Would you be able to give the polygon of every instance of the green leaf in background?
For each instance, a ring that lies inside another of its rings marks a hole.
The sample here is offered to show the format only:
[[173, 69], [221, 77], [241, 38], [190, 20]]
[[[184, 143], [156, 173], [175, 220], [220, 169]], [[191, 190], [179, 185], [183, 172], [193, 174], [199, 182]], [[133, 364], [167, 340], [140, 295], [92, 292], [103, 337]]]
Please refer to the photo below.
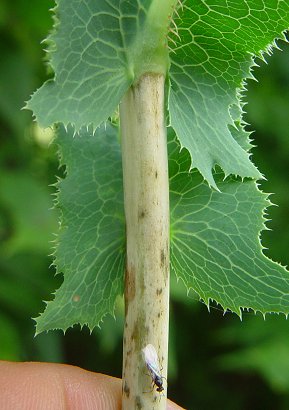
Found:
[[[217, 343], [228, 348], [229, 352], [221, 355], [217, 360], [219, 369], [231, 372], [258, 373], [266, 380], [273, 390], [283, 394], [289, 390], [289, 347], [288, 343], [289, 335], [289, 328], [283, 317], [272, 317], [268, 316], [265, 321], [259, 316], [246, 315], [241, 327], [235, 322], [218, 331], [215, 335], [215, 339]], [[235, 345], [235, 348], [231, 348]]]
[[289, 313], [289, 274], [285, 268], [267, 258], [262, 252], [259, 236], [264, 227], [264, 209], [270, 204], [266, 195], [258, 190], [255, 181], [240, 181], [232, 178], [222, 181], [223, 173], [215, 173], [214, 175], [222, 192], [213, 192], [207, 185], [197, 171], [189, 172], [190, 157], [188, 151], [184, 150], [179, 154], [180, 146], [174, 141], [169, 143], [170, 155], [170, 190], [171, 220], [171, 266], [176, 275], [183, 280], [188, 289], [192, 288], [208, 305], [211, 298], [221, 305], [225, 310], [229, 309], [241, 316], [241, 308], [249, 308], [263, 313], [268, 312], [278, 312]]
[[[259, 236], [264, 227], [263, 210], [270, 204], [265, 194], [259, 191], [254, 182], [229, 179], [222, 181], [223, 173], [214, 175], [223, 193], [212, 191], [197, 171], [190, 172], [190, 155], [186, 149], [181, 152], [173, 131], [169, 129], [170, 198], [171, 206], [171, 266], [177, 277], [182, 279], [188, 289], [192, 288], [208, 305], [211, 298], [240, 316], [242, 308], [250, 308], [264, 312], [289, 312], [289, 275], [284, 268], [263, 255]], [[116, 297], [122, 292], [125, 252], [125, 236], [120, 145], [117, 139], [117, 128], [107, 123], [93, 134], [81, 131], [79, 137], [72, 139], [73, 129], [67, 133], [60, 127], [57, 140], [61, 151], [62, 161], [67, 167], [67, 177], [58, 184], [60, 191], [58, 198], [62, 214], [62, 222], [56, 254], [57, 271], [64, 273], [64, 282], [56, 294], [55, 300], [48, 303], [47, 309], [37, 321], [37, 331], [59, 328], [65, 329], [75, 323], [87, 324], [91, 329], [98, 325], [106, 313], [113, 313]]]
[[270, 53], [276, 37], [283, 37], [282, 32], [289, 27], [289, 2], [285, 0], [235, 0], [231, 2], [224, 0], [187, 0], [178, 12], [180, 17], [175, 19], [178, 35], [170, 34], [172, 47], [170, 72], [171, 86], [169, 105], [171, 123], [182, 145], [188, 149], [192, 158], [192, 166], [198, 169], [211, 186], [217, 187], [212, 174], [212, 170], [216, 164], [221, 166], [225, 174], [235, 174], [246, 177], [260, 178], [260, 174], [250, 161], [249, 156], [239, 145], [229, 126], [234, 124], [230, 110], [232, 105], [239, 106], [239, 122], [242, 110], [240, 95], [244, 90], [244, 80], [251, 77], [251, 68], [254, 64], [253, 55], [262, 56], [263, 51]]
[[58, 0], [56, 10], [56, 21], [53, 33], [48, 39], [51, 61], [51, 65], [55, 72], [55, 79], [47, 81], [33, 96], [27, 105], [34, 113], [39, 124], [44, 127], [60, 122], [66, 125], [73, 124], [78, 131], [82, 125], [93, 124], [93, 129], [113, 114], [123, 95], [132, 83], [144, 72], [166, 72], [168, 63], [168, 51], [164, 44], [168, 27], [168, 14], [176, 0], [125, 0], [105, 0], [101, 1], [89, 0]]
[[[12, 219], [11, 224], [13, 226], [6, 228], [13, 230], [8, 234], [9, 236], [3, 245], [6, 254], [13, 254], [22, 251], [28, 251], [43, 252], [43, 254], [49, 253], [50, 246], [49, 245], [53, 238], [52, 232], [56, 230], [57, 222], [55, 213], [51, 210], [53, 203], [48, 187], [46, 187], [29, 172], [17, 171], [10, 171], [2, 170], [0, 177], [0, 196], [2, 209], [5, 210], [6, 222]], [[5, 229], [0, 222], [0, 238], [2, 233], [5, 234]]]
[[[0, 50], [2, 54], [0, 69], [0, 116], [8, 121], [15, 134], [20, 136], [23, 140], [23, 130], [30, 118], [29, 112], [24, 115], [24, 113], [21, 109], [24, 103], [23, 102], [32, 88], [36, 86], [33, 80], [33, 73], [31, 68], [21, 53], [14, 50]], [[15, 81], [15, 78], [22, 78], [21, 82]]]
[[125, 246], [125, 232], [120, 147], [116, 137], [117, 131], [112, 125], [108, 124], [98, 129], [94, 136], [90, 131], [82, 131], [76, 139], [72, 137], [74, 132], [72, 128], [66, 133], [63, 127], [59, 127], [57, 141], [61, 154], [62, 164], [66, 165], [67, 177], [57, 184], [60, 191], [58, 196], [59, 206], [62, 212], [61, 225], [56, 252], [56, 261], [57, 271], [64, 273], [64, 282], [56, 293], [54, 301], [48, 303], [46, 310], [37, 320], [37, 332], [57, 328], [65, 330], [76, 323], [86, 324], [92, 329], [97, 326], [107, 313], [114, 314], [115, 298], [122, 293], [123, 281]]
[[1, 342], [0, 353], [0, 360], [6, 360], [15, 361], [20, 360], [21, 356], [20, 351], [21, 353], [21, 345], [20, 336], [17, 328], [11, 321], [9, 317], [7, 317], [0, 312], [0, 338]]

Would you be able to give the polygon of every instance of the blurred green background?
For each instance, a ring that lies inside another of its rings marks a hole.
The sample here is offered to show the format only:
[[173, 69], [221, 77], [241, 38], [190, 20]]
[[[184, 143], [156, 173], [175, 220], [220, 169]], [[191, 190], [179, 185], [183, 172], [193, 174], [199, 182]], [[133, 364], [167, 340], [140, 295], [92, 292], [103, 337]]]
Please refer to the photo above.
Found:
[[[61, 276], [55, 277], [52, 263], [53, 232], [57, 232], [57, 212], [52, 210], [55, 176], [61, 176], [64, 170], [58, 168], [58, 162], [50, 131], [43, 132], [32, 122], [31, 113], [21, 110], [28, 97], [48, 76], [41, 44], [52, 24], [50, 9], [54, 5], [52, 0], [0, 0], [0, 45], [1, 49], [0, 80], [0, 360], [52, 361], [78, 365], [87, 369], [121, 377], [122, 349], [122, 327], [123, 323], [121, 302], [116, 319], [106, 318], [102, 330], [95, 330], [91, 336], [88, 330], [76, 327], [67, 331], [66, 335], [56, 331], [34, 337], [34, 324], [33, 320], [44, 308], [43, 300], [49, 300], [53, 291], [61, 284]], [[265, 319], [245, 312], [242, 323], [236, 315], [224, 313], [214, 304], [210, 311], [192, 295], [187, 299], [181, 285], [172, 280], [170, 347], [169, 396], [181, 405], [189, 409], [269, 410], [289, 408], [289, 324], [283, 316], [269, 316]], [[258, 149], [254, 149], [254, 161], [269, 180], [261, 185], [266, 192], [276, 192], [270, 199], [279, 206], [269, 208], [268, 217], [273, 220], [267, 226], [273, 230], [262, 233], [262, 244], [268, 248], [266, 255], [284, 264], [288, 264], [289, 225], [289, 137], [289, 47], [283, 42], [278, 43], [284, 52], [275, 50], [267, 65], [259, 61], [260, 67], [254, 70], [259, 83], [250, 81], [248, 85], [248, 102], [246, 120], [250, 125], [248, 129], [257, 131], [253, 134]]]

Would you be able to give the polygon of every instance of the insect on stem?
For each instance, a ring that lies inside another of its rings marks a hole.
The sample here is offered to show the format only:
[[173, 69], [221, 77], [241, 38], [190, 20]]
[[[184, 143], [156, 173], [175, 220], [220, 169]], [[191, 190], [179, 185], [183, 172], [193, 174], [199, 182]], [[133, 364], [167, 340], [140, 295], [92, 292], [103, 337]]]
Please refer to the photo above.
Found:
[[161, 374], [158, 357], [156, 350], [152, 344], [148, 344], [145, 348], [142, 349], [142, 353], [145, 364], [148, 370], [153, 383], [153, 387], [156, 386], [156, 391], [160, 393], [164, 390], [163, 384], [163, 380], [164, 378]]

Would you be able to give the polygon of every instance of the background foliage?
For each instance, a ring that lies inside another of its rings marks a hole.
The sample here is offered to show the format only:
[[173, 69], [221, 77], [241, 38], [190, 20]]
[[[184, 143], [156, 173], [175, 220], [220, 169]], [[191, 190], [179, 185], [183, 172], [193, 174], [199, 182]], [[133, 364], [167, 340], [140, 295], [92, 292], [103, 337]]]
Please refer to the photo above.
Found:
[[[117, 376], [121, 376], [122, 348], [122, 300], [117, 311], [117, 321], [108, 317], [101, 331], [97, 330], [90, 336], [87, 329], [74, 328], [64, 334], [52, 332], [34, 337], [34, 323], [31, 319], [45, 308], [41, 301], [51, 299], [51, 292], [61, 284], [61, 277], [55, 277], [51, 263], [52, 233], [57, 231], [57, 212], [51, 210], [54, 188], [50, 186], [63, 171], [58, 166], [55, 147], [49, 144], [51, 133], [39, 130], [31, 121], [31, 114], [20, 110], [32, 91], [49, 76], [43, 64], [44, 55], [40, 43], [53, 23], [47, 10], [54, 5], [51, 0], [16, 0], [12, 3], [7, 0], [2, 0], [0, 7], [0, 42], [1, 54], [0, 77], [0, 305], [0, 360], [34, 360], [63, 362], [78, 365], [90, 370], [104, 372]], [[192, 293], [189, 298], [184, 299], [179, 287], [173, 279], [171, 313], [169, 396], [188, 409], [250, 409], [287, 409], [289, 405], [289, 325], [283, 316], [261, 317], [244, 313], [243, 322], [234, 314], [224, 314], [216, 306], [212, 306], [210, 314]], [[289, 222], [288, 217], [289, 193], [287, 176], [289, 165], [288, 115], [289, 109], [289, 47], [282, 43], [283, 53], [275, 51], [273, 56], [254, 73], [260, 84], [251, 81], [248, 85], [248, 100], [247, 113], [248, 129], [256, 129], [254, 136], [258, 149], [254, 150], [255, 164], [269, 179], [261, 184], [264, 191], [277, 193], [270, 198], [279, 206], [269, 208], [269, 215], [273, 220], [268, 226], [273, 230], [262, 233], [263, 244], [271, 250], [265, 253], [283, 264], [288, 264]]]

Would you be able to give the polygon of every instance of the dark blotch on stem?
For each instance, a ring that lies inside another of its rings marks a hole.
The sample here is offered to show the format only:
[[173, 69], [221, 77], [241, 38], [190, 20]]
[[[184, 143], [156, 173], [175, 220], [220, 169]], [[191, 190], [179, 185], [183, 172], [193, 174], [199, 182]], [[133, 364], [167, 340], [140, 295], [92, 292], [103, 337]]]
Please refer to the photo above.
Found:
[[161, 267], [163, 267], [165, 262], [165, 252], [162, 248], [161, 252], [160, 261]]
[[127, 310], [127, 305], [128, 307], [129, 302], [133, 300], [135, 296], [135, 270], [131, 265], [130, 269], [127, 265], [126, 267], [125, 276], [125, 310]]
[[140, 396], [136, 396], [135, 401], [135, 408], [140, 410], [144, 408], [143, 407], [142, 401]]
[[124, 392], [127, 397], [131, 396], [130, 395], [130, 389], [127, 384], [126, 381], [123, 388], [123, 390]]
[[139, 219], [143, 219], [146, 215], [146, 211], [142, 210], [139, 212]]

